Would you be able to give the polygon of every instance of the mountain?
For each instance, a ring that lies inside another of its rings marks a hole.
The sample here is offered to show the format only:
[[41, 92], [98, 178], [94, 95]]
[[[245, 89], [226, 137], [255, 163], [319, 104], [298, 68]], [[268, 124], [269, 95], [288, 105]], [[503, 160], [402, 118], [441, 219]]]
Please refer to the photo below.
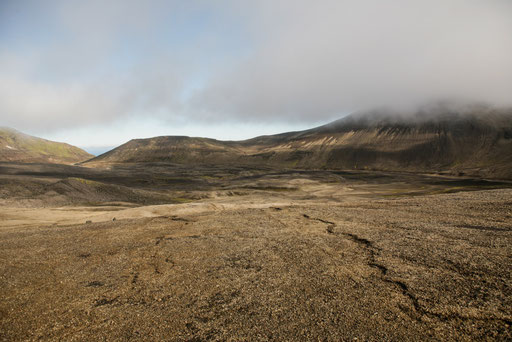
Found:
[[31, 136], [20, 132], [10, 128], [0, 127], [0, 161], [19, 162], [40, 163], [72, 164], [92, 158], [92, 155], [74, 146], [64, 143], [55, 142]]
[[243, 141], [221, 141], [212, 139], [170, 136], [133, 140], [87, 162], [90, 166], [116, 163], [165, 162], [182, 164], [243, 165], [253, 165], [311, 169], [364, 169], [421, 172], [442, 172], [494, 178], [512, 179], [512, 110], [495, 109], [484, 106], [474, 106], [462, 108], [452, 108], [444, 106], [431, 106], [409, 113], [381, 110], [354, 114], [320, 127], [303, 131], [258, 137]]
[[164, 136], [146, 139], [134, 139], [114, 149], [88, 161], [84, 164], [127, 163], [166, 162], [184, 164], [212, 164], [230, 162], [245, 154], [244, 151], [237, 143], [205, 138], [197, 138], [182, 136]]

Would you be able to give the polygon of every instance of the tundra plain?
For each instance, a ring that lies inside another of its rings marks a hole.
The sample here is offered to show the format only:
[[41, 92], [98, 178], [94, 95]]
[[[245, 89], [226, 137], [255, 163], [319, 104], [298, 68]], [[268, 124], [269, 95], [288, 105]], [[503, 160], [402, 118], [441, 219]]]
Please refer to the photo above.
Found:
[[512, 183], [503, 181], [399, 172], [273, 169], [264, 167], [184, 166], [160, 163], [110, 165], [104, 168], [41, 164], [0, 163], [0, 340], [126, 341], [131, 339], [160, 341], [249, 340], [401, 341], [406, 340], [512, 340]]

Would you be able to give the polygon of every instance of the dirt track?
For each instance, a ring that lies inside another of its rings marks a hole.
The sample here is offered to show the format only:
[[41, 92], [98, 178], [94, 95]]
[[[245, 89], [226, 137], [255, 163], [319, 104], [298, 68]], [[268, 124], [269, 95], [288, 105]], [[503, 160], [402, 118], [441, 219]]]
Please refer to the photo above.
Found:
[[[121, 208], [71, 206], [59, 209], [63, 216], [47, 217], [47, 222], [4, 220], [0, 228], [0, 340], [55, 340], [78, 341], [103, 340], [291, 340], [368, 341], [439, 340], [512, 340], [512, 189], [505, 189], [413, 196], [408, 195], [390, 196], [375, 195], [378, 185], [365, 182], [375, 191], [371, 197], [354, 183], [299, 183], [294, 191], [263, 191], [252, 188], [253, 194], [211, 197], [202, 201], [173, 205]], [[350, 195], [341, 200], [328, 191], [329, 186], [343, 186]], [[298, 189], [305, 186], [320, 190], [306, 199]], [[24, 213], [53, 212], [58, 208], [32, 208]], [[15, 208], [2, 207], [2, 214], [16, 215]], [[103, 218], [86, 224], [87, 213]], [[74, 212], [79, 224], [69, 224]]]

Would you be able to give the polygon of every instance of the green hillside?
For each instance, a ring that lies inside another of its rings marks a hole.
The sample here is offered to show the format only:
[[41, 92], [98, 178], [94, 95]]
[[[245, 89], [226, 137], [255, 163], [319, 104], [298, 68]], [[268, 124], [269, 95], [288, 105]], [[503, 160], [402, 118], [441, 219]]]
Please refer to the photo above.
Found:
[[92, 158], [93, 156], [81, 149], [71, 145], [64, 143], [55, 142], [31, 136], [20, 132], [10, 128], [0, 127], [0, 161], [19, 162], [32, 162], [53, 163], [72, 164]]

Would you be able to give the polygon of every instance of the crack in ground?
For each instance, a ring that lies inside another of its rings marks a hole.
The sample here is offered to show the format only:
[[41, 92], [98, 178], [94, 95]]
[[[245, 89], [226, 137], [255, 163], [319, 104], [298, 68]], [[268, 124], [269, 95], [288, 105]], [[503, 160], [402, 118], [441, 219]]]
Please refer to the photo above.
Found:
[[405, 283], [399, 280], [392, 279], [387, 276], [388, 268], [376, 261], [376, 255], [380, 252], [379, 248], [374, 246], [372, 242], [355, 234], [345, 232], [335, 233], [334, 231], [335, 223], [330, 221], [319, 218], [311, 217], [307, 214], [303, 214], [304, 218], [321, 222], [328, 225], [327, 230], [328, 233], [343, 236], [363, 247], [368, 256], [368, 260], [367, 265], [378, 270], [380, 275], [380, 279], [385, 282], [393, 285], [400, 290], [403, 296], [407, 297], [410, 301], [414, 309], [415, 314], [408, 309], [400, 305], [399, 308], [413, 319], [420, 321], [421, 316], [423, 315], [443, 321], [456, 319], [482, 321], [500, 321], [509, 326], [512, 325], [512, 321], [506, 318], [492, 317], [469, 317], [455, 313], [451, 314], [445, 314], [433, 312], [423, 307], [419, 302], [417, 297], [413, 294]]
[[313, 218], [306, 214], [303, 214], [303, 217], [308, 219], [313, 220], [319, 221], [328, 225], [326, 229], [326, 231], [330, 234], [334, 234], [334, 230], [335, 224], [334, 222], [329, 221], [319, 218]]

